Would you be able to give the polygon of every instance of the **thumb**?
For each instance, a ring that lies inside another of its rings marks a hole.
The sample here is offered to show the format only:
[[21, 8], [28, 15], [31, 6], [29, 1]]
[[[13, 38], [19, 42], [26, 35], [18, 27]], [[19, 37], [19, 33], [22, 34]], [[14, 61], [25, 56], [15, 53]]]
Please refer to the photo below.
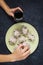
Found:
[[22, 45], [21, 43], [18, 47], [18, 48], [22, 48], [23, 50], [24, 46], [23, 43]]
[[14, 14], [12, 13], [10, 13], [10, 17], [11, 15], [14, 19]]

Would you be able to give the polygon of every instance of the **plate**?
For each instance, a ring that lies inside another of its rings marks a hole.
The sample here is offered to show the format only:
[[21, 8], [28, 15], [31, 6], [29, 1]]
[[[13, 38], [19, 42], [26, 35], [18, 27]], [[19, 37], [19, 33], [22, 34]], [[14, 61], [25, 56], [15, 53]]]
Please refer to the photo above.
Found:
[[34, 33], [35, 39], [35, 40], [30, 43], [30, 54], [31, 54], [37, 49], [39, 42], [39, 36], [37, 31], [31, 24], [22, 22], [23, 23], [17, 23], [12, 25], [8, 30], [6, 34], [5, 39], [6, 45], [10, 52], [13, 53], [15, 48], [17, 47], [17, 43], [16, 45], [11, 45], [9, 44], [9, 40], [12, 34], [15, 29], [20, 29], [22, 25], [26, 26], [33, 35]]

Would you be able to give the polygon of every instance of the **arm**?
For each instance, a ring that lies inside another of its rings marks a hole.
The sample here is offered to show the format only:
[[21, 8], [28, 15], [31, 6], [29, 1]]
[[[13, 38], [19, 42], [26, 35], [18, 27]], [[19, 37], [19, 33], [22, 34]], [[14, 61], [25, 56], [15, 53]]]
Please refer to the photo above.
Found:
[[14, 17], [14, 12], [17, 10], [19, 10], [23, 12], [21, 8], [20, 7], [12, 8], [9, 7], [4, 0], [0, 0], [0, 5], [7, 14], [13, 17]]
[[22, 60], [26, 59], [29, 55], [30, 54], [30, 50], [29, 50], [28, 46], [25, 46], [23, 50], [22, 47], [24, 45], [19, 45], [15, 51], [14, 52], [14, 53], [6, 55], [4, 55], [0, 54], [0, 62], [13, 62]]
[[4, 55], [0, 54], [0, 62], [11, 62], [11, 58], [10, 55]]
[[10, 11], [10, 7], [6, 4], [4, 0], [0, 0], [0, 6], [7, 12], [9, 9]]

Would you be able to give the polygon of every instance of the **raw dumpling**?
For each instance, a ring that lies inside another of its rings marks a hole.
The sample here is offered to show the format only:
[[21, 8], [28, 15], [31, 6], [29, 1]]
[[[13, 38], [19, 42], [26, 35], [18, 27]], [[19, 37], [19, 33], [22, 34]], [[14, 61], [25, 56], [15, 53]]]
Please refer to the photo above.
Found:
[[26, 41], [26, 37], [22, 36], [21, 35], [18, 39], [19, 42], [21, 43], [25, 41]]
[[28, 32], [28, 30], [26, 26], [23, 26], [22, 28], [22, 32], [25, 36]]
[[33, 41], [35, 38], [35, 36], [29, 33], [28, 32], [28, 36], [29, 40]]
[[23, 43], [24, 46], [28, 45], [30, 49], [30, 42], [28, 41], [26, 41], [24, 42]]
[[12, 38], [11, 36], [9, 41], [11, 45], [15, 44], [17, 40], [17, 39], [12, 36]]
[[21, 36], [20, 35], [20, 31], [16, 30], [14, 32], [14, 36], [17, 37]]

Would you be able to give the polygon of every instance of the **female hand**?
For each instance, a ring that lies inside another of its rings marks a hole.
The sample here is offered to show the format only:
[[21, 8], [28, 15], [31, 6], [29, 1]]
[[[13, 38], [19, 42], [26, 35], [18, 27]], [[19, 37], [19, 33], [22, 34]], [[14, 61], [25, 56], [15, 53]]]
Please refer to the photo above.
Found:
[[0, 7], [2, 7], [6, 13], [10, 16], [14, 17], [14, 14], [16, 10], [20, 10], [22, 12], [24, 11], [19, 7], [14, 8], [10, 8], [4, 0], [0, 0]]
[[7, 9], [6, 12], [8, 15], [14, 17], [14, 14], [16, 10], [20, 10], [22, 13], [23, 11], [20, 7], [16, 7], [16, 8]]
[[11, 54], [11, 62], [16, 61], [24, 60], [25, 59], [30, 55], [30, 51], [28, 46], [25, 46], [22, 50], [23, 45], [21, 43], [16, 50], [15, 50], [13, 54]]

